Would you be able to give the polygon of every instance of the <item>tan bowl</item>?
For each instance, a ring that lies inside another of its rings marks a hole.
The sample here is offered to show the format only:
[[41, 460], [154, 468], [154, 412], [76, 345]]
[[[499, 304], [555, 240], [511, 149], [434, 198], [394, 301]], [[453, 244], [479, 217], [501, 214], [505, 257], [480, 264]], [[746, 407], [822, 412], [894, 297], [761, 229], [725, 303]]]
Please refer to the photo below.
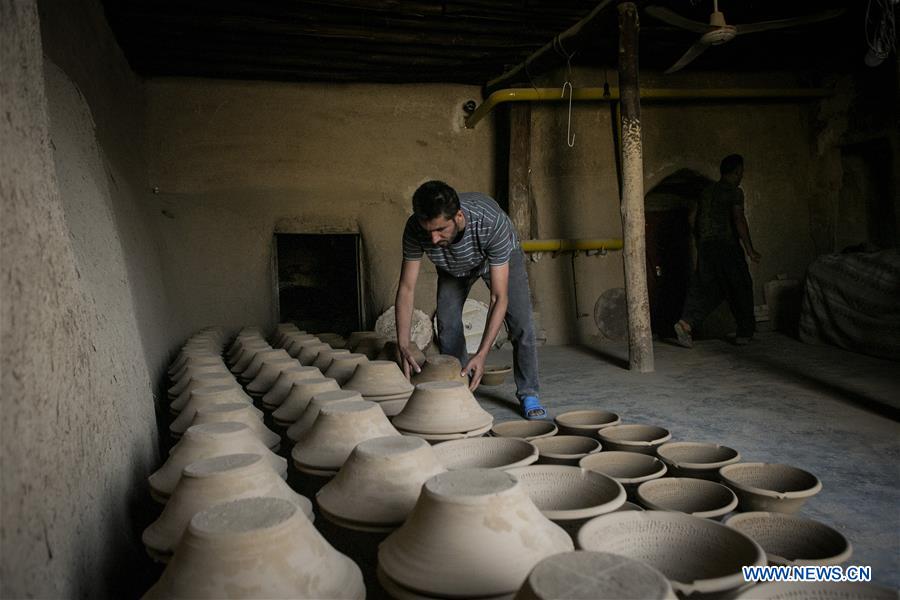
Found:
[[199, 409], [218, 404], [244, 403], [252, 407], [252, 411], [262, 417], [262, 412], [252, 406], [252, 401], [241, 388], [233, 385], [213, 385], [193, 389], [190, 393], [189, 400], [183, 409], [171, 423], [169, 427], [170, 433], [176, 438], [182, 435], [186, 429], [190, 427]]
[[456, 434], [482, 428], [486, 431], [494, 421], [492, 415], [483, 409], [464, 383], [447, 381], [437, 381], [418, 384], [401, 412], [394, 417], [392, 421], [395, 426], [406, 431], [427, 434]]
[[263, 408], [273, 411], [281, 405], [290, 393], [293, 384], [302, 380], [322, 378], [323, 376], [320, 370], [314, 367], [304, 366], [297, 364], [297, 365], [281, 372], [278, 378], [270, 389], [261, 398]]
[[579, 410], [563, 413], [555, 417], [555, 421], [561, 433], [568, 435], [580, 435], [594, 437], [600, 429], [620, 424], [622, 419], [616, 414], [608, 411], [596, 409]]
[[362, 339], [371, 338], [377, 338], [382, 337], [377, 331], [366, 331], [359, 331], [351, 332], [350, 336], [347, 339], [347, 348], [354, 352], [356, 347]]
[[462, 367], [459, 361], [456, 357], [448, 355], [434, 355], [426, 358], [423, 366], [420, 362], [421, 372], [411, 374], [411, 380], [413, 384], [423, 383], [433, 381], [459, 381], [468, 385], [468, 377], [461, 375]]
[[264, 342], [245, 345], [240, 353], [234, 362], [230, 367], [230, 371], [237, 376], [241, 374], [247, 368], [258, 353], [265, 351], [273, 350], [269, 344]]
[[540, 454], [538, 464], [551, 464], [576, 466], [583, 457], [601, 450], [601, 443], [593, 438], [583, 436], [563, 435], [535, 439], [531, 442], [538, 448]]
[[735, 515], [726, 520], [725, 524], [743, 533], [760, 544], [766, 553], [770, 565], [836, 565], [846, 562], [852, 555], [852, 545], [842, 534], [827, 525], [811, 519], [782, 513], [760, 512], [749, 512]]
[[200, 374], [192, 376], [188, 386], [170, 403], [170, 413], [176, 415], [180, 413], [189, 401], [191, 391], [197, 388], [213, 385], [227, 385], [241, 389], [240, 385], [232, 374], [228, 372], [214, 372], [210, 373]]
[[341, 387], [353, 376], [358, 364], [370, 360], [363, 354], [353, 353], [335, 355], [330, 365], [323, 374], [327, 377], [335, 379]]
[[188, 386], [192, 378], [198, 375], [210, 373], [220, 373], [224, 374], [228, 373], [227, 367], [223, 364], [212, 364], [208, 365], [188, 365], [178, 380], [167, 391], [167, 396], [170, 401], [175, 400]]
[[313, 397], [325, 392], [340, 390], [340, 387], [335, 380], [325, 377], [317, 379], [307, 379], [295, 381], [288, 395], [282, 403], [272, 414], [274, 422], [283, 427], [288, 427], [299, 419], [302, 415]]
[[311, 428], [319, 414], [322, 407], [334, 403], [349, 400], [363, 400], [363, 397], [357, 392], [346, 390], [335, 390], [318, 394], [312, 399], [300, 418], [289, 427], [286, 432], [286, 436], [290, 441], [295, 442], [307, 431]]
[[328, 332], [316, 334], [319, 339], [336, 349], [346, 349], [346, 339], [338, 333]]
[[607, 475], [615, 479], [624, 486], [630, 498], [634, 498], [636, 490], [641, 483], [663, 477], [667, 471], [666, 465], [656, 457], [634, 452], [610, 451], [605, 451], [588, 455], [579, 461], [579, 467]]
[[320, 339], [314, 335], [308, 333], [306, 334], [291, 334], [285, 341], [284, 349], [294, 358], [298, 358], [304, 346], [314, 344], [323, 343]]
[[740, 511], [745, 512], [756, 511], [790, 513], [796, 513], [804, 503], [822, 489], [822, 484], [816, 476], [808, 472], [789, 465], [765, 463], [736, 463], [720, 468], [719, 473], [722, 481], [736, 493], [740, 503]]
[[546, 517], [555, 521], [586, 519], [617, 510], [627, 500], [623, 486], [610, 477], [576, 467], [557, 465], [533, 465], [513, 468], [507, 470], [523, 484], [530, 498]]
[[443, 442], [435, 445], [434, 450], [439, 461], [447, 470], [454, 470], [480, 468], [505, 469], [513, 467], [530, 465], [536, 461], [539, 455], [538, 449], [531, 443], [521, 439], [508, 438], [479, 437]]
[[480, 384], [480, 385], [491, 386], [495, 386], [503, 384], [512, 369], [510, 366], [496, 367], [498, 366], [487, 366], [484, 371]]
[[350, 379], [342, 387], [346, 389], [358, 391], [366, 398], [391, 396], [405, 393], [407, 398], [412, 394], [414, 387], [406, 378], [396, 363], [389, 361], [370, 360], [359, 364]]
[[312, 366], [319, 368], [323, 373], [330, 366], [336, 356], [350, 354], [349, 350], [343, 349], [334, 349], [329, 346], [329, 348], [319, 352], [312, 364]]
[[[353, 347], [353, 352], [364, 354], [371, 360], [376, 360], [381, 352], [384, 346], [388, 342], [387, 338], [382, 337], [368, 337], [361, 340]], [[392, 359], [390, 362], [394, 362]]]
[[199, 408], [191, 424], [192, 426], [206, 423], [221, 422], [237, 422], [246, 424], [266, 446], [274, 452], [278, 450], [281, 440], [280, 436], [266, 427], [263, 422], [263, 416], [257, 408], [249, 404], [239, 402], [235, 403], [217, 404]]
[[321, 342], [303, 345], [301, 350], [296, 358], [298, 359], [303, 366], [314, 366], [313, 363], [321, 352], [329, 352], [333, 350], [328, 344], [320, 341]]
[[678, 593], [685, 596], [696, 593], [716, 593], [736, 589], [745, 584], [742, 566], [764, 566], [766, 562], [765, 554], [760, 546], [748, 537], [716, 521], [694, 517], [683, 513], [663, 511], [623, 511], [606, 514], [589, 521], [578, 533], [578, 545], [585, 550], [609, 552], [646, 562], [664, 574]]
[[491, 429], [491, 435], [498, 437], [504, 437], [519, 438], [531, 441], [556, 435], [558, 431], [557, 427], [553, 422], [537, 420], [532, 421], [524, 420], [516, 420], [497, 423], [495, 423]]
[[[427, 434], [416, 432], [409, 432], [401, 428], [397, 428], [400, 433], [405, 436], [417, 437], [434, 444], [446, 441], [480, 437], [489, 431], [490, 424], [470, 431], [450, 434]], [[379, 405], [383, 407], [384, 402]]]
[[754, 585], [735, 596], [733, 600], [796, 600], [800, 599], [821, 600], [897, 600], [898, 595], [897, 590], [870, 583], [856, 582], [779, 582]]
[[261, 369], [264, 362], [269, 360], [281, 358], [291, 358], [287, 352], [283, 349], [270, 349], [260, 351], [255, 354], [247, 367], [238, 375], [238, 379], [244, 383], [248, 383], [256, 377]]
[[247, 384], [246, 391], [255, 397], [262, 397], [275, 383], [282, 371], [286, 370], [292, 367], [300, 366], [297, 360], [287, 356], [278, 358], [270, 359], [265, 360], [255, 378]]
[[176, 358], [171, 364], [167, 370], [167, 375], [172, 379], [186, 366], [190, 364], [215, 364], [215, 362], [221, 362], [222, 358], [218, 351], [212, 348], [204, 347], [199, 348], [185, 348], [181, 350]]
[[655, 510], [677, 511], [702, 518], [719, 519], [731, 512], [737, 507], [738, 501], [734, 493], [726, 486], [703, 479], [672, 477], [666, 477], [641, 483], [636, 493], [641, 504], [648, 509]]
[[718, 482], [718, 469], [726, 465], [735, 463], [740, 461], [740, 454], [734, 449], [716, 444], [693, 442], [668, 442], [657, 448], [657, 455], [667, 466], [671, 475], [678, 477], [685, 477], [700, 478]]
[[596, 435], [607, 450], [638, 452], [655, 456], [656, 448], [671, 439], [671, 433], [666, 429], [658, 426], [639, 424], [627, 424], [607, 427], [598, 431]]

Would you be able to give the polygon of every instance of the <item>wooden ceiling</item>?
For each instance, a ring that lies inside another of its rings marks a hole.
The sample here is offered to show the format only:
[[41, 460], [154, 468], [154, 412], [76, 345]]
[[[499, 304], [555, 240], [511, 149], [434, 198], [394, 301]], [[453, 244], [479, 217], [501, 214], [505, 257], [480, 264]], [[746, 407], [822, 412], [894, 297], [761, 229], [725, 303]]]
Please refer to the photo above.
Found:
[[[320, 0], [103, 0], [109, 22], [133, 69], [145, 77], [186, 76], [268, 80], [403, 83], [446, 82], [482, 85], [505, 72], [591, 12], [599, 0]], [[785, 70], [841, 70], [864, 55], [864, 0], [719, 0], [729, 23], [744, 23], [797, 16], [836, 7], [848, 7], [847, 12], [833, 21], [796, 28], [741, 36], [727, 44], [710, 49], [691, 66], [691, 70], [726, 69], [736, 71]], [[671, 65], [696, 39], [696, 34], [670, 26], [644, 14], [641, 18], [641, 67], [661, 70]], [[615, 65], [617, 32], [615, 0], [578, 41], [564, 50], [574, 52], [573, 65]], [[638, 6], [663, 5], [686, 17], [707, 22], [713, 0], [643, 0]], [[559, 64], [566, 64], [560, 51]]]

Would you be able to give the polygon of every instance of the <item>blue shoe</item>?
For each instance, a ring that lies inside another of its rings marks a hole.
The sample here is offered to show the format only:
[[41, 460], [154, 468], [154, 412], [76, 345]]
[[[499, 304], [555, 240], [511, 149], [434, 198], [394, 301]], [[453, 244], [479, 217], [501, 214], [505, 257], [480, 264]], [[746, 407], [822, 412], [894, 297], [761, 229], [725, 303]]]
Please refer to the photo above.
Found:
[[520, 399], [520, 402], [524, 418], [528, 420], [541, 420], [547, 418], [547, 412], [541, 405], [539, 398], [537, 396], [529, 395]]

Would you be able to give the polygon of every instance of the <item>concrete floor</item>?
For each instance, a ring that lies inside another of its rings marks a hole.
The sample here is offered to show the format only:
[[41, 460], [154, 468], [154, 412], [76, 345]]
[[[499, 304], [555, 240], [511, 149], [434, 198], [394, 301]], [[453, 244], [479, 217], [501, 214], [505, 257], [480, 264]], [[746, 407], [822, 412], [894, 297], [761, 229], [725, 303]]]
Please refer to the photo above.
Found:
[[[656, 424], [669, 428], [674, 440], [717, 442], [739, 450], [744, 461], [781, 462], [801, 467], [819, 476], [824, 489], [804, 506], [800, 514], [829, 524], [844, 534], [852, 543], [855, 551], [848, 564], [872, 566], [874, 582], [900, 589], [900, 424], [886, 415], [897, 416], [900, 402], [900, 364], [822, 346], [809, 346], [777, 333], [763, 333], [748, 346], [740, 348], [720, 340], [700, 341], [690, 350], [660, 342], [655, 343], [655, 373], [635, 374], [622, 367], [627, 364], [627, 350], [623, 345], [594, 348], [570, 347], [545, 347], [540, 350], [543, 401], [552, 415], [576, 408], [598, 407], [618, 413], [624, 422]], [[503, 386], [481, 388], [476, 394], [498, 422], [518, 418], [511, 376]], [[512, 363], [510, 350], [493, 351], [489, 364]]]

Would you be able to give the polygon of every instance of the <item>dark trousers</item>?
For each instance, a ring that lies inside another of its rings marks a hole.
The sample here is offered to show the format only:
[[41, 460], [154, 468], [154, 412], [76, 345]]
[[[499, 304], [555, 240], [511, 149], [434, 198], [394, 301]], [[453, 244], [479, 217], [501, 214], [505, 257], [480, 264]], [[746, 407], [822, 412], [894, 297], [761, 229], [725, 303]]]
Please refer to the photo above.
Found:
[[[519, 398], [530, 395], [537, 395], [539, 391], [538, 363], [529, 286], [523, 251], [517, 248], [512, 253], [509, 264], [508, 305], [505, 317], [509, 338], [513, 347], [513, 372]], [[464, 367], [469, 360], [462, 321], [462, 308], [471, 288], [479, 276], [459, 278], [438, 269], [437, 308], [438, 340], [442, 353], [457, 357]], [[482, 277], [490, 289], [491, 284], [489, 273]]]
[[689, 289], [682, 318], [693, 328], [702, 322], [723, 300], [727, 301], [737, 323], [737, 337], [751, 337], [755, 330], [755, 325], [752, 282], [743, 251], [738, 243], [723, 241], [721, 242], [701, 242], [698, 251], [698, 267]]

